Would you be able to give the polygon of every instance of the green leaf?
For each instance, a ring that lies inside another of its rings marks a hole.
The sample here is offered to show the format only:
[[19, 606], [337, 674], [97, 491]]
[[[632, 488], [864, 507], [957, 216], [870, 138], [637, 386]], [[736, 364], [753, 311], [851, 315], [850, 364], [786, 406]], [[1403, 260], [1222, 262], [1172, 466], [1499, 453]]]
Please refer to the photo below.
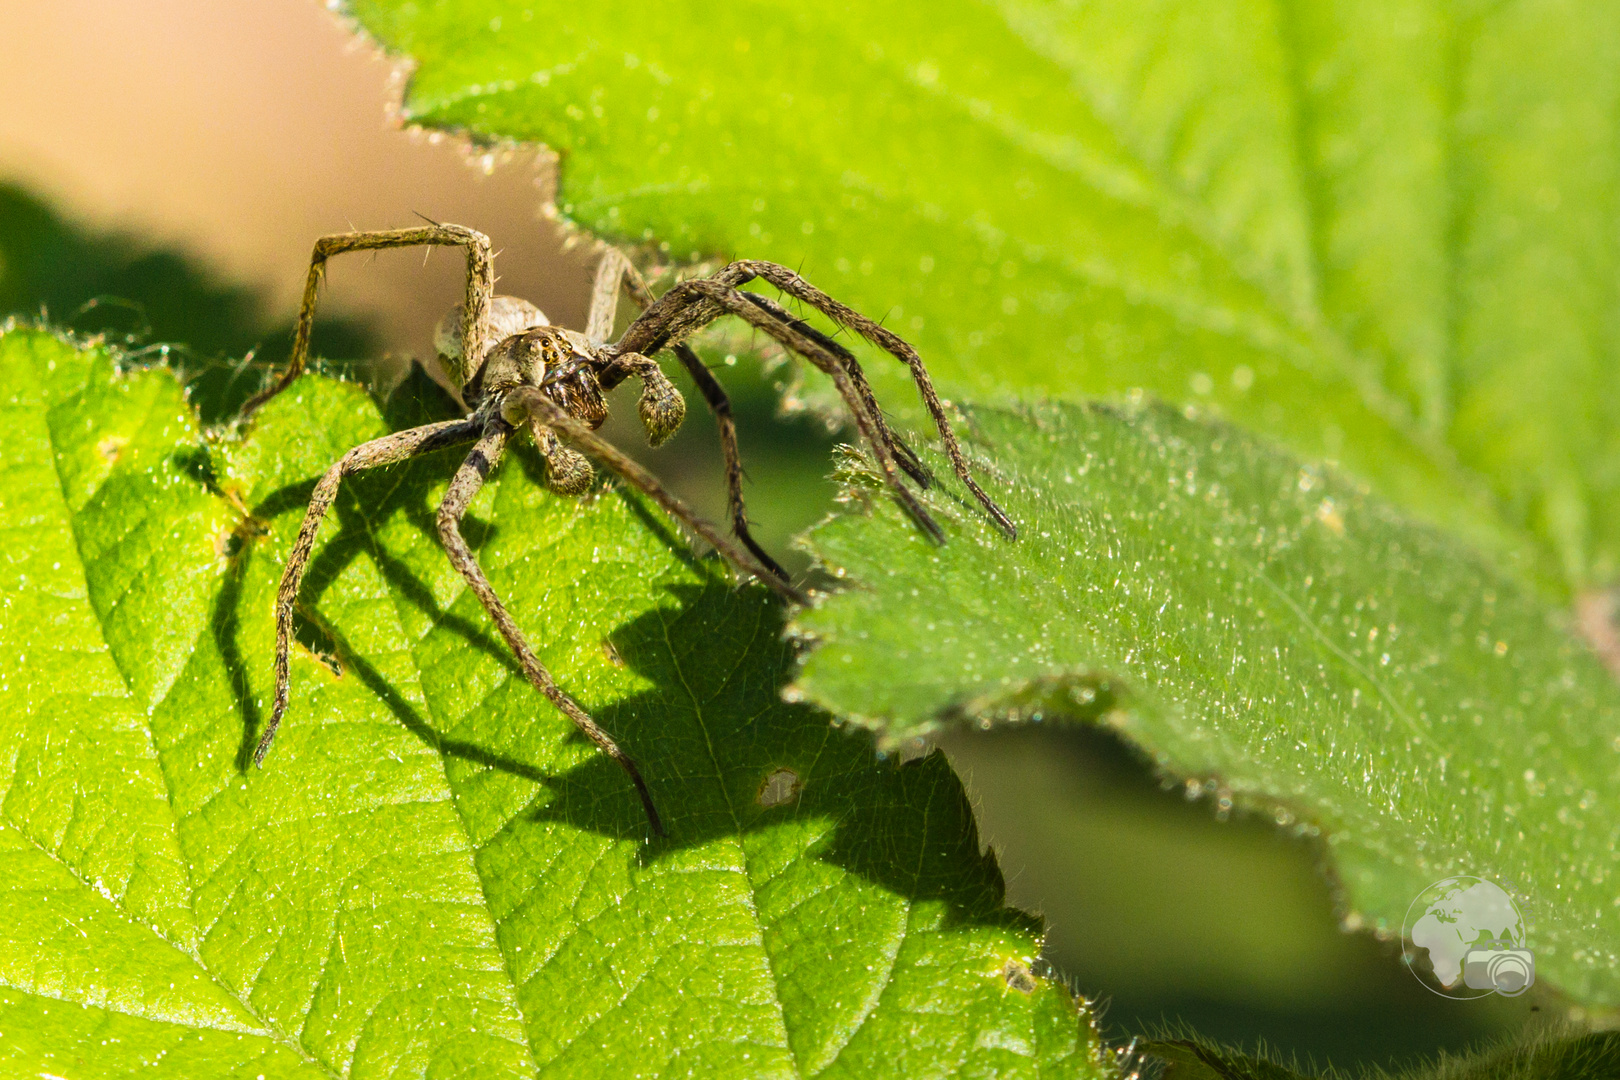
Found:
[[1392, 936], [1424, 886], [1459, 872], [1494, 877], [1524, 892], [1538, 978], [1591, 1005], [1620, 1006], [1620, 687], [1540, 600], [1443, 535], [1412, 524], [1355, 483], [1287, 456], [1232, 428], [1168, 410], [1050, 405], [1017, 410], [974, 408], [970, 420], [996, 452], [992, 492], [1022, 529], [1016, 543], [1005, 540], [971, 504], [930, 495], [952, 537], [943, 547], [929, 543], [851, 458], [852, 497], [870, 501], [870, 513], [838, 516], [810, 533], [809, 550], [852, 586], [797, 618], [797, 630], [819, 641], [796, 687], [801, 696], [902, 740], [954, 718], [1102, 719], [1148, 752], [1159, 767], [1230, 807], [1234, 799], [1326, 837], [1352, 922]]
[[112, 357], [40, 331], [0, 336], [5, 571], [0, 577], [0, 908], [0, 1060], [15, 1073], [286, 1076], [467, 1075], [1108, 1075], [1092, 1021], [1065, 989], [1029, 971], [1039, 945], [1034, 920], [1003, 907], [1000, 873], [980, 848], [962, 787], [939, 755], [901, 765], [875, 759], [871, 740], [779, 695], [794, 662], [777, 603], [758, 585], [736, 590], [715, 561], [697, 559], [646, 504], [609, 488], [581, 502], [547, 496], [530, 455], [510, 460], [475, 502], [467, 529], [485, 567], [555, 674], [637, 757], [673, 835], [654, 843], [627, 781], [530, 688], [436, 544], [433, 508], [458, 458], [445, 453], [349, 483], [319, 541], [303, 593], [290, 716], [261, 771], [242, 766], [268, 710], [273, 590], [315, 478], [348, 446], [427, 413], [433, 395], [420, 374], [383, 414], [359, 388], [310, 376], [266, 407], [245, 439], [207, 446], [171, 372], [119, 370]]
[[[1290, 4], [1048, 0], [825, 3], [766, 9], [729, 3], [551, 4], [522, 0], [348, 0], [347, 9], [385, 46], [417, 64], [404, 104], [409, 120], [487, 138], [541, 140], [561, 152], [561, 210], [604, 236], [658, 241], [671, 256], [734, 255], [782, 261], [915, 340], [947, 393], [986, 402], [1033, 390], [1072, 396], [1142, 390], [1173, 400], [1197, 400], [1314, 458], [1331, 457], [1413, 511], [1510, 552], [1516, 530], [1533, 531], [1556, 575], [1576, 587], [1620, 574], [1620, 401], [1616, 357], [1620, 244], [1620, 8], [1593, 0], [1453, 4], [1430, 0]], [[897, 364], [878, 356], [869, 362], [890, 402], [913, 401]]]

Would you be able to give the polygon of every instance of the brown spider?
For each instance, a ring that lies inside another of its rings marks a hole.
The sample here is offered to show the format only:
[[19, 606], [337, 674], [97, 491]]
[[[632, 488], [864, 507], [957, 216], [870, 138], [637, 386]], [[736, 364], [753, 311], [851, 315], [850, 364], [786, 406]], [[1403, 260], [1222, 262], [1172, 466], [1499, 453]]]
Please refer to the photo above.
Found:
[[[494, 295], [493, 253], [487, 236], [462, 226], [431, 224], [422, 227], [329, 235], [316, 242], [305, 286], [291, 360], [281, 379], [246, 403], [246, 416], [293, 383], [305, 366], [318, 289], [327, 259], [344, 252], [421, 245], [459, 245], [467, 251], [468, 279], [465, 301], [440, 324], [435, 340], [445, 372], [472, 409], [465, 419], [429, 424], [364, 443], [345, 454], [318, 481], [278, 588], [274, 707], [253, 759], [262, 764], [289, 703], [289, 649], [296, 596], [320, 524], [344, 476], [472, 440], [476, 444], [455, 474], [438, 511], [438, 530], [448, 556], [491, 616], [532, 684], [631, 777], [655, 833], [665, 834], [646, 785], [632, 760], [551, 677], [489, 583], [460, 532], [460, 520], [515, 431], [527, 427], [539, 450], [550, 490], [571, 496], [583, 493], [593, 480], [592, 465], [558, 436], [582, 448], [689, 527], [742, 570], [754, 575], [790, 602], [806, 602], [782, 568], [755, 542], [747, 526], [735, 429], [724, 390], [683, 339], [725, 314], [739, 316], [831, 376], [896, 498], [932, 537], [942, 542], [943, 532], [899, 477], [902, 471], [924, 488], [933, 481], [921, 460], [889, 429], [853, 353], [774, 302], [739, 286], [761, 278], [896, 356], [909, 366], [957, 475], [1010, 537], [1016, 527], [975, 482], [920, 359], [909, 343], [813, 287], [793, 271], [766, 261], [735, 261], [709, 277], [680, 282], [656, 300], [624, 255], [610, 248], [598, 269], [585, 333], [551, 326], [541, 311], [522, 299]], [[685, 416], [684, 398], [649, 356], [667, 348], [676, 353], [717, 417], [725, 464], [732, 529], [741, 549], [696, 515], [637, 463], [594, 433], [609, 412], [603, 394], [633, 376], [643, 383], [638, 411], [655, 447], [676, 431]], [[621, 288], [643, 310], [617, 342], [610, 343]]]

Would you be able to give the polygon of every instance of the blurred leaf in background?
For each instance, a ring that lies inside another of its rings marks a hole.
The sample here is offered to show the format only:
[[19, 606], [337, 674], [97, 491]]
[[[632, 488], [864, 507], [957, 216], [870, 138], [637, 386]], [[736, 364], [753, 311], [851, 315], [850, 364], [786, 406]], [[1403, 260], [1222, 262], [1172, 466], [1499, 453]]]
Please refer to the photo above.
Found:
[[[1248, 0], [1024, 0], [803, 4], [777, 10], [696, 3], [560, 5], [523, 0], [350, 0], [346, 9], [385, 46], [415, 62], [406, 117], [488, 138], [542, 141], [562, 153], [561, 209], [601, 235], [662, 241], [674, 257], [737, 255], [782, 261], [916, 341], [948, 394], [991, 400], [1034, 390], [1074, 396], [1142, 389], [1170, 400], [1202, 402], [1314, 459], [1333, 458], [1401, 504], [1517, 561], [1557, 591], [1605, 584], [1620, 574], [1620, 293], [1620, 7], [1596, 0], [1461, 4], [1405, 0], [1267, 5]], [[870, 363], [893, 401], [912, 400], [894, 363]]]
[[937, 740], [974, 796], [976, 821], [993, 844], [1013, 904], [1043, 916], [1048, 927], [1043, 953], [1097, 1004], [1104, 1030], [1117, 1040], [1171, 1028], [1251, 1049], [1261, 1043], [1342, 1068], [1456, 1051], [1524, 1024], [1540, 1001], [1494, 997], [1462, 1006], [1429, 992], [1406, 969], [1396, 944], [1341, 931], [1327, 869], [1330, 857], [1323, 840], [1280, 829], [1270, 813], [1211, 813], [1211, 798], [1180, 784], [1169, 790], [1152, 776], [1143, 754], [1107, 729], [1064, 727], [1052, 719], [1042, 725], [945, 732]]
[[[182, 253], [157, 248], [125, 233], [91, 233], [64, 220], [45, 203], [16, 185], [0, 183], [0, 315], [41, 318], [84, 334], [103, 334], [135, 356], [166, 360], [186, 378], [190, 398], [210, 425], [232, 417], [270, 371], [286, 360], [292, 339], [292, 321], [268, 316], [262, 298], [247, 288], [217, 280]], [[313, 352], [339, 362], [340, 369], [367, 375], [366, 359], [375, 357], [376, 336], [361, 319], [324, 317], [316, 321]]]

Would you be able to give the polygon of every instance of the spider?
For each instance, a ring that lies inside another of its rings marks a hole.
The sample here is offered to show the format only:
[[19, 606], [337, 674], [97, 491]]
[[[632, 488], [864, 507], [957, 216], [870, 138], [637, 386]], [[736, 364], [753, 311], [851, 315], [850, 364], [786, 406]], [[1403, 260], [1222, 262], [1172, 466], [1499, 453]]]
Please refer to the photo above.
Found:
[[[474, 447], [455, 473], [437, 513], [438, 532], [449, 558], [490, 615], [531, 683], [597, 747], [621, 766], [633, 783], [655, 834], [666, 834], [647, 787], [635, 763], [549, 674], [489, 582], [459, 530], [463, 514], [515, 434], [527, 429], [540, 452], [547, 486], [560, 495], [581, 495], [595, 476], [581, 448], [703, 538], [727, 559], [795, 604], [807, 599], [749, 532], [741, 488], [742, 470], [728, 396], [684, 339], [724, 314], [738, 316], [827, 373], [840, 393], [894, 496], [929, 535], [942, 543], [945, 534], [901, 479], [901, 472], [923, 488], [933, 482], [927, 468], [887, 424], [854, 354], [768, 297], [739, 288], [759, 278], [893, 354], [909, 367], [956, 474], [1009, 537], [1016, 527], [975, 482], [918, 353], [901, 338], [816, 289], [795, 272], [767, 261], [737, 261], [706, 277], [679, 282], [656, 300], [625, 255], [609, 247], [597, 270], [585, 333], [552, 325], [538, 308], [523, 299], [495, 295], [494, 254], [487, 236], [459, 225], [432, 223], [412, 228], [331, 234], [315, 242], [289, 364], [279, 379], [243, 406], [247, 417], [294, 382], [305, 368], [317, 294], [327, 260], [344, 252], [427, 245], [464, 247], [468, 272], [465, 300], [440, 322], [434, 341], [445, 372], [471, 410], [465, 418], [429, 424], [367, 442], [348, 451], [317, 482], [277, 591], [274, 706], [253, 758], [262, 765], [289, 703], [289, 653], [296, 597], [319, 527], [345, 476], [470, 441]], [[686, 403], [652, 357], [667, 348], [681, 361], [718, 420], [734, 543], [690, 510], [644, 468], [595, 433], [609, 412], [603, 395], [633, 376], [641, 382], [639, 414], [654, 447], [668, 439], [683, 421]], [[642, 310], [616, 342], [610, 342], [621, 290]]]

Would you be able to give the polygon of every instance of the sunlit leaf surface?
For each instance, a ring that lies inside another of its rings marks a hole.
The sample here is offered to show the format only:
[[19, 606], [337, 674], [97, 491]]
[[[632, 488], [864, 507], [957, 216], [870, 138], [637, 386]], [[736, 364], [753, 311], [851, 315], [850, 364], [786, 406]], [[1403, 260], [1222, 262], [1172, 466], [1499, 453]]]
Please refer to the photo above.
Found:
[[[862, 4], [548, 3], [537, 0], [348, 0], [346, 7], [383, 45], [416, 61], [404, 111], [413, 122], [546, 143], [561, 151], [561, 209], [600, 234], [662, 243], [674, 257], [739, 255], [783, 261], [915, 340], [950, 394], [986, 401], [1021, 391], [1109, 393], [1133, 389], [1213, 407], [1315, 459], [1333, 457], [1411, 510], [1512, 550], [1516, 530], [1534, 534], [1554, 575], [1578, 587], [1620, 574], [1620, 292], [1620, 6], [1598, 0], [1270, 2], [1251, 0], [883, 0]], [[896, 364], [871, 358], [891, 401], [909, 401]]]
[[870, 738], [779, 697], [793, 660], [776, 603], [757, 585], [736, 591], [715, 562], [698, 560], [644, 504], [609, 489], [580, 503], [547, 496], [529, 459], [510, 460], [475, 504], [467, 528], [483, 563], [554, 672], [639, 760], [673, 835], [654, 842], [628, 783], [529, 687], [435, 543], [432, 509], [456, 461], [452, 452], [353, 482], [324, 531], [303, 594], [292, 711], [262, 771], [242, 766], [269, 702], [272, 592], [315, 477], [346, 448], [431, 410], [431, 384], [417, 377], [381, 412], [360, 388], [308, 377], [262, 412], [245, 438], [208, 447], [174, 377], [164, 369], [120, 373], [108, 356], [38, 331], [0, 336], [0, 524], [5, 536], [0, 613], [0, 1058], [8, 1074], [76, 1076], [727, 1076], [1106, 1075], [1089, 1019], [1062, 987], [1032, 975], [1036, 924], [1002, 906], [1000, 873], [979, 847], [962, 787], [939, 755], [901, 766], [876, 760]]
[[1524, 892], [1537, 976], [1589, 1004], [1620, 1006], [1620, 687], [1540, 600], [1446, 537], [1411, 522], [1337, 473], [1303, 465], [1228, 426], [1188, 418], [1171, 409], [1049, 405], [1018, 410], [972, 409], [997, 496], [1022, 529], [1017, 542], [1006, 541], [972, 504], [932, 496], [952, 538], [932, 545], [850, 458], [852, 489], [872, 510], [843, 515], [811, 531], [810, 551], [852, 586], [795, 620], [818, 644], [796, 688], [802, 696], [903, 740], [953, 718], [1102, 719], [1224, 807], [1245, 802], [1325, 837], [1354, 922], [1394, 935], [1423, 887], [1453, 873], [1490, 876]]

